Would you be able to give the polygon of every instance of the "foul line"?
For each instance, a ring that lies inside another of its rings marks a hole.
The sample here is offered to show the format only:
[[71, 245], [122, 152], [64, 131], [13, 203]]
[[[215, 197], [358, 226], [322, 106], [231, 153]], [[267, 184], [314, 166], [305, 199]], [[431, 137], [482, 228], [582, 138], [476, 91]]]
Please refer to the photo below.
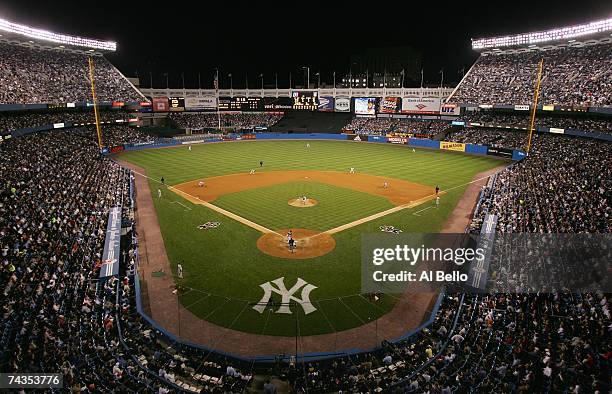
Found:
[[[320, 233], [307, 238], [314, 238], [322, 234], [327, 234], [332, 235], [351, 228], [377, 219], [402, 210], [415, 207], [433, 198], [437, 195], [434, 193], [410, 202], [354, 221]], [[224, 209], [203, 200], [171, 186], [166, 187], [180, 195], [186, 196], [198, 201], [202, 205], [248, 226], [265, 234], [270, 233], [276, 234], [282, 237], [283, 235]], [[478, 182], [491, 177], [505, 169], [501, 169], [495, 173], [461, 184], [439, 192], [440, 196], [452, 190]], [[132, 170], [133, 173], [158, 183], [162, 183], [161, 182], [139, 172]], [[430, 208], [430, 207], [415, 212], [415, 214]]]
[[419, 213], [432, 208], [434, 206], [429, 206], [413, 213], [413, 215], [420, 216]]
[[186, 206], [179, 201], [173, 201], [170, 203], [177, 204], [178, 204], [182, 206], [187, 210], [191, 210], [189, 211], [193, 210], [191, 208]]

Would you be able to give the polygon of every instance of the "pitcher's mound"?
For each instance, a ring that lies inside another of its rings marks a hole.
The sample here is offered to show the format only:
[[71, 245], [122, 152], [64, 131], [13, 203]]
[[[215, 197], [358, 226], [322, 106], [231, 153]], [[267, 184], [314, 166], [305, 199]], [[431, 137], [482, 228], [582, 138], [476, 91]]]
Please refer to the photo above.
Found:
[[310, 207], [314, 206], [318, 204], [318, 200], [309, 198], [304, 201], [300, 198], [295, 198], [297, 199], [292, 199], [287, 202], [290, 206], [302, 208], [303, 207]]
[[289, 249], [286, 236], [288, 229], [277, 230], [278, 234], [274, 233], [268, 233], [261, 236], [257, 241], [257, 246], [259, 250], [271, 256], [289, 259], [308, 259], [322, 256], [332, 251], [336, 245], [335, 239], [328, 234], [306, 229], [292, 229], [293, 238], [296, 242], [296, 247], [292, 253]]

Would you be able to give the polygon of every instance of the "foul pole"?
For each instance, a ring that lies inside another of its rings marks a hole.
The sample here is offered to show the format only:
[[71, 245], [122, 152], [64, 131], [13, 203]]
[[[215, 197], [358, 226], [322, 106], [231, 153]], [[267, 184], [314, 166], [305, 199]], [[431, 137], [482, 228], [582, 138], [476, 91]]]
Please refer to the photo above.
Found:
[[543, 67], [543, 63], [544, 59], [542, 58], [538, 64], [538, 70], [535, 89], [531, 112], [531, 117], [528, 138], [526, 150], [526, 154], [530, 152], [533, 132], [534, 130], [536, 113], [538, 104], [541, 79]]
[[94, 109], [95, 118], [95, 122], [97, 133], [99, 149], [102, 150], [103, 148], [102, 136], [101, 131], [99, 114], [98, 110], [96, 92], [95, 88], [94, 75], [94, 64], [93, 59], [90, 55], [88, 58], [89, 69], [89, 73], [91, 85], [91, 90]]

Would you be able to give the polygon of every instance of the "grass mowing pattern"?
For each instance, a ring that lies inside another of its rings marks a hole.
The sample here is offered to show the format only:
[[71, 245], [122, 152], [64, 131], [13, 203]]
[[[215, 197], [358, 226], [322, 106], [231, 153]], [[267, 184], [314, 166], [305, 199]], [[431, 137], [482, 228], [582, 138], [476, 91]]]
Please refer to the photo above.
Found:
[[[281, 184], [224, 195], [217, 199], [212, 203], [218, 206], [273, 230], [289, 228], [302, 228], [314, 230], [327, 230], [394, 207], [386, 198], [317, 182], [292, 182]], [[288, 205], [289, 200], [303, 195], [313, 197], [319, 202], [316, 206], [305, 208], [299, 208]], [[265, 204], [260, 203], [265, 200]]]
[[[195, 314], [216, 324], [258, 334], [283, 335], [296, 335], [296, 320], [300, 335], [310, 335], [348, 329], [378, 318], [394, 305], [394, 295], [387, 295], [375, 304], [360, 296], [360, 234], [379, 232], [380, 225], [392, 225], [406, 232], [438, 232], [467, 187], [461, 186], [444, 195], [439, 208], [432, 208], [416, 216], [412, 214], [433, 202], [395, 213], [333, 235], [337, 243], [336, 249], [327, 255], [307, 260], [284, 260], [263, 254], [254, 246], [261, 233], [202, 206], [193, 204], [169, 191], [164, 191], [163, 199], [153, 198], [172, 269], [176, 272], [176, 264], [182, 261], [185, 275], [181, 283], [192, 289], [181, 296], [181, 302]], [[502, 161], [488, 157], [463, 155], [439, 151], [417, 149], [415, 153], [405, 146], [328, 141], [310, 141], [311, 148], [307, 149], [304, 141], [259, 141], [194, 145], [191, 152], [185, 147], [128, 152], [121, 154], [121, 158], [143, 167], [149, 176], [158, 179], [163, 176], [168, 184], [177, 184], [197, 178], [258, 170], [326, 170], [345, 171], [354, 166], [360, 172], [403, 179], [432, 186], [439, 185], [443, 190], [470, 182], [475, 174], [499, 165]], [[232, 205], [245, 203], [243, 215], [263, 225], [266, 220], [273, 227], [296, 227], [283, 225], [294, 220], [311, 229], [327, 228], [341, 218], [357, 215], [363, 218], [373, 201], [365, 201], [366, 197], [376, 199], [376, 205], [388, 203], [386, 199], [353, 191], [346, 204], [360, 209], [350, 208], [336, 218], [318, 214], [319, 220], [313, 221], [304, 213], [314, 216], [315, 208], [294, 208], [287, 205], [287, 199], [296, 197], [295, 192], [306, 186], [299, 182], [294, 185], [280, 185], [243, 192], [251, 202], [231, 201]], [[251, 306], [263, 296], [260, 284], [283, 276], [289, 289], [299, 277], [318, 287], [310, 295], [318, 310], [306, 316], [299, 306], [291, 315], [254, 311]], [[333, 186], [317, 185], [316, 196], [323, 208], [319, 193], [333, 197]], [[221, 227], [211, 230], [198, 230], [197, 226], [208, 221], [220, 221]], [[221, 206], [236, 196], [227, 195], [215, 202]], [[297, 209], [296, 217], [286, 217], [282, 210]], [[151, 191], [157, 190], [158, 184], [150, 180]], [[188, 210], [172, 201], [179, 201], [192, 209]], [[259, 169], [259, 160], [264, 160], [264, 169]]]

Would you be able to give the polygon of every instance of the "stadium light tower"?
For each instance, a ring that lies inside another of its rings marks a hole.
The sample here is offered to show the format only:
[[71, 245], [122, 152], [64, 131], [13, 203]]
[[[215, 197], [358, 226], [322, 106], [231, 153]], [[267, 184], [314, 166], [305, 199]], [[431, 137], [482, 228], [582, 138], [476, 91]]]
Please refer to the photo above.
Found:
[[82, 37], [56, 33], [11, 22], [0, 17], [0, 30], [5, 32], [30, 38], [36, 40], [51, 42], [63, 45], [108, 51], [116, 51], [116, 42], [110, 41], [105, 41]]

